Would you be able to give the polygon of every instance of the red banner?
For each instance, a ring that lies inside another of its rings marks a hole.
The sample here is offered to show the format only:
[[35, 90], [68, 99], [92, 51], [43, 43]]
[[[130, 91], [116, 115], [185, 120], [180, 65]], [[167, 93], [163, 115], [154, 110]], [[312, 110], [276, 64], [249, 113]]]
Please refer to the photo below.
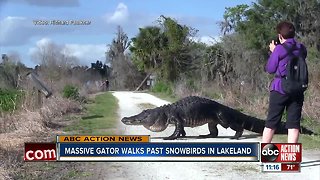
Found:
[[56, 143], [25, 143], [24, 161], [55, 161], [56, 159]]
[[297, 172], [295, 171], [300, 171], [300, 164], [298, 163], [282, 163], [281, 166], [281, 171], [286, 171], [291, 172], [289, 171], [293, 171]]

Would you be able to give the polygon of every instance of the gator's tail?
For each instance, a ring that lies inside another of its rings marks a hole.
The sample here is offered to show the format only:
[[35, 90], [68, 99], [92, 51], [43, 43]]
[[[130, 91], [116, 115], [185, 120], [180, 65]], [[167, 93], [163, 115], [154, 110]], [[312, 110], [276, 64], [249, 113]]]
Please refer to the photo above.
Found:
[[243, 114], [243, 117], [241, 118], [242, 124], [241, 124], [244, 129], [254, 132], [262, 134], [265, 126], [265, 121], [262, 120], [254, 117]]
[[300, 133], [302, 134], [315, 135], [319, 135], [317, 133], [313, 132], [313, 131], [306, 128], [302, 126], [300, 128]]
[[[280, 126], [276, 129], [275, 134], [287, 134], [288, 132], [285, 126], [286, 124], [285, 122], [281, 122]], [[301, 134], [314, 135], [318, 135], [315, 133], [311, 130], [305, 127], [301, 126], [300, 127], [300, 132]]]
[[[265, 126], [265, 122], [264, 120], [253, 117], [252, 116], [244, 115], [246, 117], [241, 118], [242, 120], [242, 127], [247, 130], [258, 133], [262, 134]], [[285, 126], [286, 124], [285, 122], [281, 122], [280, 126], [278, 126], [275, 132], [275, 134], [287, 134], [288, 132]], [[314, 135], [318, 135], [315, 133], [311, 130], [305, 127], [301, 126], [300, 128], [300, 132], [301, 134]]]

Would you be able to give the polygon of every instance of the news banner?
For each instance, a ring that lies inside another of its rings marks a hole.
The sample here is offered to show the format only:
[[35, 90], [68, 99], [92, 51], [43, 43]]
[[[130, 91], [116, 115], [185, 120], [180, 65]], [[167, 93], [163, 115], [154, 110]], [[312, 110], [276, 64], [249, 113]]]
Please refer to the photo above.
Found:
[[300, 143], [296, 144], [281, 143], [275, 144], [276, 143], [267, 144], [256, 142], [228, 142], [230, 143], [219, 142], [150, 142], [150, 136], [145, 135], [139, 136], [63, 136], [57, 135], [55, 142], [45, 143], [25, 143], [24, 161], [28, 162], [37, 161], [93, 161], [142, 162], [152, 161], [153, 162], [162, 161], [172, 162], [183, 161], [212, 162], [216, 161], [223, 162], [262, 162], [262, 172], [300, 172], [300, 167], [302, 146]]

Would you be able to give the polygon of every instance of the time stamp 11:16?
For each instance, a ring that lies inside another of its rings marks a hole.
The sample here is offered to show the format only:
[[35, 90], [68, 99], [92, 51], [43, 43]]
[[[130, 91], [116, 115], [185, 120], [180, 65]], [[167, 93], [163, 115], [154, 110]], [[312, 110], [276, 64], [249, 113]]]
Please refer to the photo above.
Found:
[[265, 172], [300, 172], [300, 163], [263, 163], [262, 171]]

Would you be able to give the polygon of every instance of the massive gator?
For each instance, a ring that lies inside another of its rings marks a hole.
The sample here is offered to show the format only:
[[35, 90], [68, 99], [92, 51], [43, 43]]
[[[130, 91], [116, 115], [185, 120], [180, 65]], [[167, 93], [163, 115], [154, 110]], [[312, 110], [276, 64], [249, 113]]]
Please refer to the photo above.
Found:
[[[219, 124], [225, 128], [229, 127], [236, 132], [233, 138], [236, 139], [240, 138], [244, 129], [252, 131], [260, 134], [263, 132], [265, 121], [254, 117], [249, 116], [229, 107], [228, 107], [217, 102], [206, 98], [194, 96], [190, 96], [177, 101], [177, 102], [152, 109], [147, 109], [136, 115], [129, 117], [124, 117], [121, 121], [127, 125], [141, 125], [153, 132], [160, 132], [166, 129], [169, 124], [175, 124], [175, 130], [171, 136], [164, 138], [166, 140], [172, 140], [182, 136], [183, 138], [186, 134], [184, 127], [197, 127], [208, 123], [209, 130], [210, 134], [204, 135], [200, 135], [200, 137], [218, 137], [218, 132], [217, 125]], [[276, 131], [277, 134], [284, 134], [288, 132], [283, 121], [279, 126]], [[301, 126], [300, 132], [304, 134], [313, 134], [313, 132]]]

